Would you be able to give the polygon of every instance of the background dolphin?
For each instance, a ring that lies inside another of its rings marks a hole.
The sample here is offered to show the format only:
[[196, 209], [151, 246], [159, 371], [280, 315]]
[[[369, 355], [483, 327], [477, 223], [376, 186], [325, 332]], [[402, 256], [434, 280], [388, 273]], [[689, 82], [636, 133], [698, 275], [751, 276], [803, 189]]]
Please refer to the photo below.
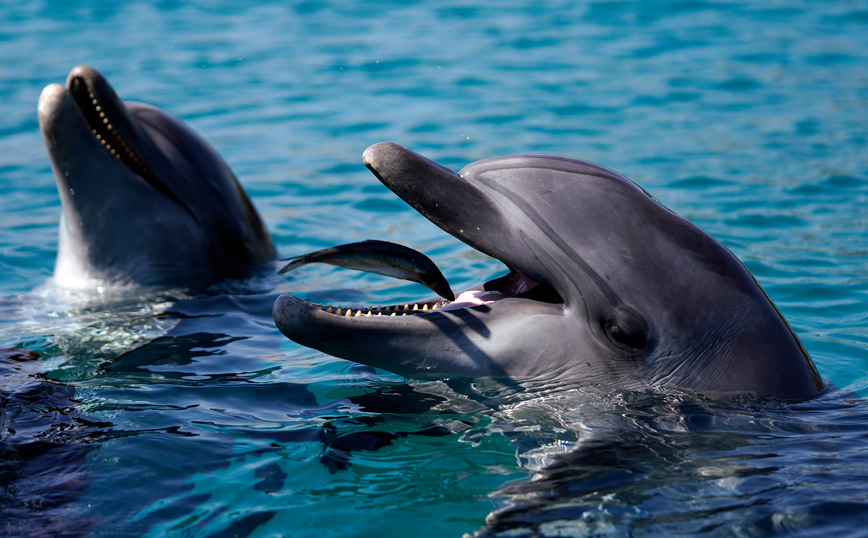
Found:
[[364, 162], [384, 184], [435, 224], [474, 248], [503, 261], [511, 272], [470, 291], [481, 298], [473, 305], [397, 317], [343, 317], [328, 313], [320, 306], [283, 294], [274, 304], [273, 315], [278, 328], [292, 340], [331, 354], [419, 379], [457, 376], [580, 380], [632, 389], [657, 386], [672, 386], [703, 392], [751, 392], [787, 399], [803, 399], [817, 395], [825, 385], [795, 334], [749, 272], [729, 250], [691, 223], [667, 209], [631, 181], [610, 170], [585, 161], [550, 156], [522, 155], [478, 161], [455, 173], [401, 146], [384, 142], [366, 149]]
[[230, 169], [210, 145], [183, 122], [153, 106], [121, 101], [103, 76], [90, 66], [78, 66], [70, 72], [65, 87], [54, 83], [44, 89], [39, 100], [39, 122], [51, 162], [63, 208], [54, 278], [63, 287], [88, 287], [98, 284], [151, 284], [193, 286], [206, 285], [222, 279], [242, 277], [253, 267], [276, 257], [272, 241], [257, 212]]

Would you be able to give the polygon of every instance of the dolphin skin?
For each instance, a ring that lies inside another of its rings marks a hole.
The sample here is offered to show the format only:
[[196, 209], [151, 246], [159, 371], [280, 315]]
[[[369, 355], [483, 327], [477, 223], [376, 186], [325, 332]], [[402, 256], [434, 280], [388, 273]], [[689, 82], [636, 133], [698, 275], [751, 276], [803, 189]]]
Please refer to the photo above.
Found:
[[276, 253], [267, 230], [248, 197], [225, 162], [205, 140], [180, 120], [151, 105], [121, 101], [102, 74], [88, 66], [77, 66], [70, 72], [65, 86], [52, 84], [43, 89], [38, 106], [39, 125], [48, 151], [62, 205], [57, 256], [53, 280], [62, 287], [86, 288], [98, 285], [158, 285], [203, 286], [228, 278], [242, 278], [255, 266], [274, 259]]
[[455, 296], [444, 276], [430, 258], [419, 252], [402, 245], [378, 240], [366, 240], [364, 241], [331, 247], [303, 255], [280, 260], [288, 262], [278, 273], [284, 274], [311, 263], [323, 263], [344, 268], [379, 274], [422, 284], [450, 302], [455, 300]]
[[[329, 354], [418, 379], [477, 377], [590, 382], [632, 390], [671, 387], [704, 393], [749, 393], [799, 401], [819, 395], [825, 383], [788, 324], [743, 264], [727, 249], [696, 226], [672, 212], [627, 178], [593, 163], [563, 157], [523, 155], [489, 159], [467, 165], [458, 174], [399, 145], [380, 142], [364, 151], [364, 162], [385, 185], [432, 222], [470, 246], [505, 263], [509, 273], [463, 292], [452, 306], [400, 316], [338, 316], [317, 305], [283, 293], [272, 308], [276, 325], [289, 339]], [[476, 300], [456, 305], [467, 295]], [[436, 300], [422, 300], [419, 305], [436, 304]]]

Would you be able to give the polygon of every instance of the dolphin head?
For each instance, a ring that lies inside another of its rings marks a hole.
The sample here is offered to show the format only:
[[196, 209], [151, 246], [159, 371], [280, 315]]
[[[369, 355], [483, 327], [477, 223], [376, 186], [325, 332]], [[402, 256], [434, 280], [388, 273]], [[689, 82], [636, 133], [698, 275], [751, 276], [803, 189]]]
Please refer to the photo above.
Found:
[[78, 66], [70, 72], [65, 86], [53, 83], [44, 89], [39, 99], [38, 116], [63, 207], [54, 277], [58, 284], [68, 287], [87, 287], [97, 284], [149, 284], [195, 286], [244, 275], [251, 267], [274, 258], [274, 247], [262, 221], [231, 170], [208, 143], [180, 120], [151, 105], [121, 101], [105, 78], [92, 67]]
[[455, 173], [399, 145], [384, 143], [367, 148], [363, 161], [386, 186], [439, 227], [474, 248], [505, 263], [510, 273], [474, 288], [483, 300], [459, 308], [460, 304], [406, 316], [338, 316], [289, 295], [281, 295], [273, 309], [277, 327], [292, 340], [325, 352], [415, 378], [492, 376], [528, 380], [550, 379], [588, 381], [626, 388], [674, 387], [708, 393], [746, 392], [799, 400], [817, 395], [824, 385], [812, 362], [785, 320], [741, 262], [727, 249], [690, 222], [673, 213], [624, 176], [590, 162], [553, 156], [521, 155], [478, 161]]

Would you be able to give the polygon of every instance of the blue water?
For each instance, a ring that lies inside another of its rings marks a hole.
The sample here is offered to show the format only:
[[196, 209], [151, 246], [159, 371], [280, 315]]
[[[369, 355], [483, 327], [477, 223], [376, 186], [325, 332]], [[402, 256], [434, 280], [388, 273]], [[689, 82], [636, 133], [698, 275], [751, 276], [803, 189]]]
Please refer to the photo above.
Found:
[[[858, 1], [702, 2], [379, 2], [111, 2], [15, 0], [0, 4], [0, 377], [0, 533], [10, 536], [379, 536], [573, 536], [863, 536], [868, 518], [868, 412], [859, 397], [868, 394], [868, 6]], [[838, 389], [808, 403], [694, 401], [673, 395], [633, 394], [588, 387], [513, 388], [496, 383], [418, 383], [295, 346], [274, 329], [269, 309], [278, 293], [288, 291], [326, 301], [383, 304], [419, 297], [420, 287], [379, 277], [313, 267], [291, 280], [267, 275], [222, 284], [203, 297], [176, 290], [71, 295], [45, 287], [53, 268], [60, 205], [35, 116], [39, 91], [83, 62], [101, 70], [123, 98], [152, 103], [187, 121], [216, 147], [243, 182], [285, 256], [370, 237], [398, 242], [429, 254], [457, 290], [497, 274], [503, 267], [444, 234], [386, 190], [361, 164], [361, 152], [376, 141], [396, 141], [455, 169], [484, 157], [535, 151], [584, 158], [621, 172], [719, 239], [744, 261], [798, 333], [823, 376]]]

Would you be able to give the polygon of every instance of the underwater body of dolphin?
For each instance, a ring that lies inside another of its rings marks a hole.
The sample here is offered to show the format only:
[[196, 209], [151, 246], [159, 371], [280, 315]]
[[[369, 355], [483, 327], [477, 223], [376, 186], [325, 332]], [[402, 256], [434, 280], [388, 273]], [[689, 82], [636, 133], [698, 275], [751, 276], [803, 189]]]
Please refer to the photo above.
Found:
[[70, 72], [65, 86], [53, 83], [44, 89], [39, 99], [38, 116], [63, 207], [54, 280], [60, 286], [81, 288], [99, 285], [153, 284], [162, 285], [203, 286], [227, 278], [242, 278], [255, 266], [274, 259], [275, 253], [271, 238], [248, 197], [225, 162], [205, 140], [180, 120], [151, 105], [121, 101], [103, 76], [90, 66], [78, 66]]
[[[520, 380], [576, 380], [634, 389], [674, 387], [706, 393], [746, 392], [788, 399], [805, 399], [818, 395], [825, 384], [792, 330], [749, 272], [731, 252], [693, 224], [669, 210], [628, 179], [593, 163], [560, 157], [525, 155], [488, 159], [468, 165], [457, 174], [401, 146], [385, 142], [366, 149], [363, 162], [390, 189], [439, 227], [476, 249], [504, 262], [511, 272], [461, 294], [452, 305], [433, 311], [400, 311], [411, 315], [368, 316], [366, 311], [339, 316], [288, 294], [280, 295], [272, 310], [277, 327], [292, 340], [339, 357], [378, 367], [412, 378], [505, 377]], [[465, 295], [478, 299], [459, 305]], [[443, 302], [438, 298], [417, 304]]]

